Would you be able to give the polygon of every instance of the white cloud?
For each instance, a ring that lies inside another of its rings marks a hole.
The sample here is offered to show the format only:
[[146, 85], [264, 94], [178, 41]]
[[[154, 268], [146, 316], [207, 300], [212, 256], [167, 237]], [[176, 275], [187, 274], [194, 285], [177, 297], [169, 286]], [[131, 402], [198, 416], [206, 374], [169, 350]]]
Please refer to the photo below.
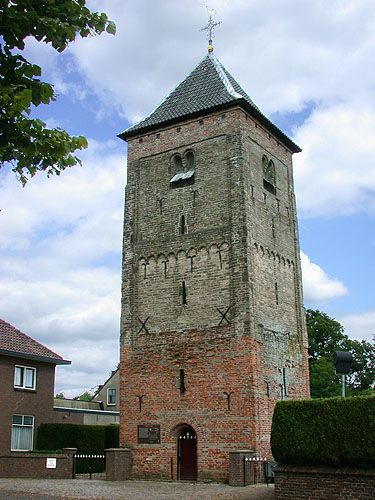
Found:
[[[209, 4], [217, 10], [216, 19], [224, 22], [217, 28], [214, 41], [217, 55], [265, 113], [287, 113], [313, 106], [314, 110], [310, 118], [295, 133], [295, 139], [304, 152], [296, 157], [296, 185], [301, 215], [307, 217], [345, 215], [366, 211], [372, 213], [375, 209], [375, 170], [374, 166], [375, 130], [375, 114], [373, 92], [375, 85], [375, 13], [372, 0], [332, 0], [328, 3], [324, 0], [270, 0], [266, 3], [262, 0], [214, 0]], [[51, 78], [57, 91], [79, 100], [95, 95], [95, 113], [99, 120], [115, 112], [131, 121], [136, 121], [152, 111], [171, 89], [186, 76], [206, 53], [206, 35], [198, 30], [208, 20], [204, 0], [164, 0], [158, 3], [147, 0], [100, 0], [89, 5], [94, 10], [104, 10], [117, 24], [116, 36], [105, 34], [97, 37], [77, 40], [62, 54], [58, 55], [49, 47], [29, 40], [27, 53], [46, 70], [46, 79]], [[86, 86], [76, 77], [81, 74]], [[93, 109], [91, 101], [85, 104]]]
[[[373, 101], [375, 54], [375, 13], [372, 0], [333, 0], [328, 3], [324, 0], [270, 0], [266, 3], [261, 0], [214, 0], [209, 4], [217, 10], [216, 19], [224, 22], [216, 29], [214, 41], [217, 55], [265, 113], [287, 113], [313, 106], [312, 116], [295, 133], [295, 140], [303, 149], [302, 155], [296, 155], [296, 186], [302, 217], [344, 215], [366, 211], [373, 213], [375, 208], [375, 170], [374, 165], [375, 109], [367, 105]], [[90, 39], [78, 39], [59, 58], [51, 55], [51, 49], [40, 47], [40, 57], [59, 92], [75, 94], [77, 100], [96, 94], [95, 113], [99, 120], [115, 112], [131, 121], [136, 121], [152, 111], [171, 89], [186, 76], [206, 53], [206, 35], [198, 30], [208, 20], [204, 0], [164, 0], [158, 3], [147, 0], [104, 0], [92, 2], [91, 9], [105, 10], [118, 26], [116, 36], [104, 34]], [[38, 59], [38, 44], [30, 43], [30, 49], [34, 58]], [[83, 88], [76, 75], [81, 75], [87, 85]]]
[[375, 310], [366, 311], [352, 314], [345, 315], [338, 318], [338, 321], [344, 326], [345, 330], [345, 334], [349, 336], [350, 338], [360, 340], [364, 339], [370, 342], [375, 340]]
[[349, 291], [345, 285], [340, 280], [328, 276], [324, 270], [318, 265], [312, 262], [304, 252], [301, 252], [301, 261], [303, 281], [304, 297], [305, 301], [309, 302], [318, 303], [325, 302], [334, 298], [347, 295]]
[[298, 129], [295, 135], [295, 141], [303, 146], [303, 152], [295, 157], [295, 177], [299, 208], [302, 216], [348, 215], [358, 212], [375, 213], [375, 108], [358, 103], [348, 104], [341, 103], [334, 106], [315, 110], [308, 120]]
[[[375, 115], [372, 103], [375, 83], [374, 18], [373, 0], [313, 0], [253, 0], [214, 0], [209, 4], [217, 9], [217, 19], [223, 21], [214, 39], [215, 53], [265, 113], [298, 111], [313, 104], [315, 112], [295, 133], [295, 139], [303, 148], [303, 154], [296, 156], [296, 184], [301, 212], [305, 216], [349, 214], [361, 211], [374, 212], [374, 175]], [[64, 390], [72, 396], [103, 381], [117, 362], [123, 195], [126, 168], [123, 153], [112, 143], [101, 144], [91, 141], [89, 150], [82, 155], [85, 167], [68, 170], [60, 177], [47, 180], [37, 175], [24, 190], [14, 179], [14, 175], [1, 172], [0, 261], [0, 315], [73, 362], [73, 366], [57, 368], [57, 391]], [[171, 89], [188, 74], [206, 53], [206, 39], [198, 29], [206, 23], [205, 1], [100, 0], [90, 2], [90, 9], [106, 11], [117, 24], [117, 36], [106, 35], [78, 41], [60, 56], [50, 47], [30, 41], [27, 50], [31, 60], [43, 67], [43, 79], [54, 82], [56, 91], [94, 108], [99, 119], [116, 112], [132, 121], [149, 113]], [[326, 301], [349, 293], [343, 282], [330, 276], [302, 252], [305, 299], [314, 302]], [[372, 324], [371, 313], [345, 316], [354, 332], [369, 314], [368, 328]], [[86, 100], [94, 94], [96, 103]]]
[[0, 262], [0, 316], [4, 319], [64, 357], [72, 361], [72, 367], [58, 367], [56, 374], [56, 391], [64, 390], [68, 396], [77, 395], [84, 387], [90, 388], [105, 380], [118, 361], [123, 197], [126, 172], [125, 155], [111, 142], [102, 144], [91, 140], [89, 150], [82, 154], [83, 167], [76, 167], [66, 171], [59, 177], [46, 178], [41, 173], [31, 180], [25, 188], [21, 187], [11, 172], [3, 176], [1, 189], [2, 209], [0, 220], [0, 247], [2, 251]]
[[[375, 80], [375, 75], [372, 70], [375, 60], [373, 48], [375, 38], [373, 0], [352, 1], [334, 0], [328, 3], [322, 0], [269, 0], [266, 4], [260, 0], [250, 2], [243, 0], [214, 0], [210, 4], [217, 9], [216, 19], [224, 21], [217, 30], [214, 41], [217, 55], [266, 113], [300, 110], [309, 102], [334, 102], [354, 96], [371, 96]], [[205, 35], [198, 30], [206, 21], [205, 2], [188, 0], [155, 2], [148, 1], [112, 0], [98, 3], [97, 8], [103, 8], [116, 23], [118, 29], [115, 37], [103, 36], [94, 39], [78, 41], [69, 49], [89, 86], [100, 98], [105, 107], [122, 111], [130, 119], [147, 114], [194, 66], [207, 53]]]

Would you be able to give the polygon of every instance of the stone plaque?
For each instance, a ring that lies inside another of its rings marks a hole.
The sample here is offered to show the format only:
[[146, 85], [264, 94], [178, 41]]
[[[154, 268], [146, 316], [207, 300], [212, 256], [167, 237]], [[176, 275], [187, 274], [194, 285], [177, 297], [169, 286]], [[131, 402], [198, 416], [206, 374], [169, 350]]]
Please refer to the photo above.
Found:
[[160, 442], [160, 425], [139, 425], [138, 428], [138, 443], [155, 444], [159, 444]]

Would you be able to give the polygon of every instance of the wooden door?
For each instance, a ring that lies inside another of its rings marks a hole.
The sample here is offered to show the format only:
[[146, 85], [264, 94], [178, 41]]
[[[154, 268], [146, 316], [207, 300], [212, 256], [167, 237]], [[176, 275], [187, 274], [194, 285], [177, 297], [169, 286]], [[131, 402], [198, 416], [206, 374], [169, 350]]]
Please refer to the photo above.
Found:
[[197, 480], [197, 445], [196, 434], [192, 428], [183, 428], [178, 438], [178, 473], [179, 471], [178, 478], [181, 480], [188, 480], [193, 481]]

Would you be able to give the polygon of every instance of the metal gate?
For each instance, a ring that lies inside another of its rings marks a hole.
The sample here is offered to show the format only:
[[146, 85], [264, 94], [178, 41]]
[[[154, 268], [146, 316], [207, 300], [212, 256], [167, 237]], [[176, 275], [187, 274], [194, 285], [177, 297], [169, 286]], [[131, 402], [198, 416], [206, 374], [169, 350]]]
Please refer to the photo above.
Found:
[[74, 455], [73, 462], [73, 478], [75, 478], [77, 474], [89, 474], [90, 479], [92, 479], [92, 474], [95, 473], [105, 472], [105, 454], [83, 454], [79, 453]]
[[274, 461], [267, 460], [266, 458], [250, 457], [243, 457], [243, 485], [245, 486], [260, 483], [264, 483], [268, 484], [273, 481], [274, 474], [273, 469], [278, 464]]

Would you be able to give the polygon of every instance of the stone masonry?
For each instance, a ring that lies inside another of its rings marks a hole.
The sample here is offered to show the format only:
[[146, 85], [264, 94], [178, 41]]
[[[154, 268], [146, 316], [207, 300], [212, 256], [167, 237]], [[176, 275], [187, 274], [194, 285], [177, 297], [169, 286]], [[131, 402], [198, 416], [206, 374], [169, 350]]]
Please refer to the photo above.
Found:
[[[197, 479], [229, 480], [229, 453], [241, 449], [252, 449], [257, 456], [271, 456], [269, 441], [273, 409], [277, 399], [308, 397], [307, 337], [303, 309], [298, 237], [292, 166], [292, 147], [257, 120], [239, 102], [154, 126], [152, 130], [140, 130], [124, 138], [128, 141], [128, 176], [125, 211], [121, 335], [121, 414], [120, 437], [121, 446], [131, 448], [133, 456], [133, 477], [179, 478], [178, 436], [182, 426], [188, 426], [196, 432]], [[195, 164], [193, 182], [173, 186], [171, 181], [176, 153], [186, 162], [188, 152], [193, 153]], [[160, 426], [160, 443], [138, 443], [138, 425]], [[264, 156], [274, 164], [276, 189], [270, 190], [265, 183]], [[181, 390], [181, 372], [184, 386]]]

